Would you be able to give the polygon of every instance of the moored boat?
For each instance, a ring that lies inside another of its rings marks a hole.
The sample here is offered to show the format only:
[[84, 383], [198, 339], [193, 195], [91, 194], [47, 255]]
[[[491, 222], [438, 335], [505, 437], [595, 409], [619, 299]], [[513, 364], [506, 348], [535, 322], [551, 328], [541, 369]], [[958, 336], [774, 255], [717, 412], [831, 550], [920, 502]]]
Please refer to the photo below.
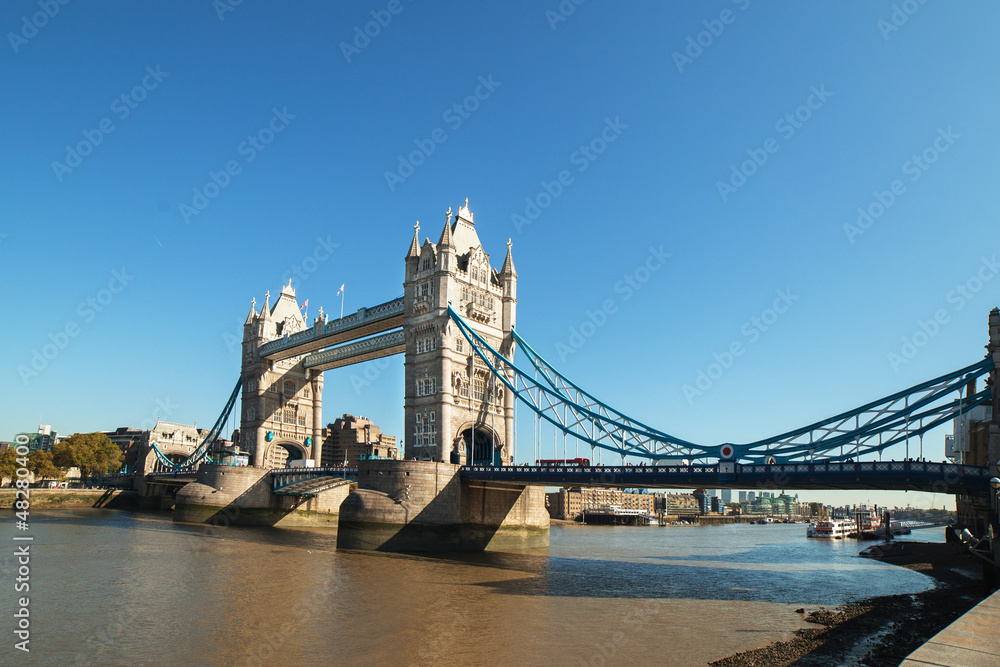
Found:
[[807, 536], [819, 538], [837, 539], [846, 538], [856, 531], [856, 525], [854, 521], [849, 519], [824, 519], [826, 520], [817, 521], [811, 535], [807, 530]]

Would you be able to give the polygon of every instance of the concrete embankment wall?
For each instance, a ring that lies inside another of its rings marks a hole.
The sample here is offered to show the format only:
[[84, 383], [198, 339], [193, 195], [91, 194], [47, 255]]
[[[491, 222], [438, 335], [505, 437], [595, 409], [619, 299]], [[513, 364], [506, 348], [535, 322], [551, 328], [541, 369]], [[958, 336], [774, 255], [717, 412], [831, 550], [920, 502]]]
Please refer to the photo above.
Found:
[[341, 504], [350, 492], [352, 485], [346, 481], [343, 485], [320, 493], [314, 498], [272, 495], [270, 470], [261, 468], [201, 464], [196, 481], [186, 485], [178, 491], [174, 505], [174, 517], [176, 521], [198, 523], [217, 523], [222, 520], [227, 524], [282, 526], [323, 526], [336, 527]]
[[951, 666], [982, 665], [1000, 665], [1000, 592], [995, 592], [930, 639], [900, 663], [901, 667], [925, 667], [929, 665]]
[[544, 489], [514, 484], [471, 483], [460, 480], [458, 466], [437, 462], [413, 461], [367, 461], [359, 467], [359, 488], [350, 494], [342, 505], [338, 533], [338, 548], [398, 551], [474, 551], [548, 546], [549, 518], [546, 510]]

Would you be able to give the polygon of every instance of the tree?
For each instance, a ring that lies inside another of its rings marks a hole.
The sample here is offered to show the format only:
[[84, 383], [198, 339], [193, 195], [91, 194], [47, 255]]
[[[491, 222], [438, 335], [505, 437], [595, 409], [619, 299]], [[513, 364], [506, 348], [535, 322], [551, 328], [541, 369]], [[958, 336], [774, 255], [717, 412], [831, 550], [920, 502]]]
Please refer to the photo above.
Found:
[[4, 479], [13, 479], [16, 473], [16, 460], [17, 456], [15, 450], [12, 446], [0, 452], [0, 485]]
[[52, 457], [54, 465], [63, 469], [74, 467], [80, 468], [81, 473], [81, 480], [92, 474], [106, 474], [117, 471], [120, 467], [123, 457], [121, 450], [104, 434], [97, 432], [86, 434], [75, 434], [54, 445], [52, 449]]
[[50, 452], [46, 452], [42, 450], [35, 450], [29, 454], [27, 469], [33, 473], [36, 481], [48, 478], [61, 478], [65, 475], [53, 464], [53, 456]]

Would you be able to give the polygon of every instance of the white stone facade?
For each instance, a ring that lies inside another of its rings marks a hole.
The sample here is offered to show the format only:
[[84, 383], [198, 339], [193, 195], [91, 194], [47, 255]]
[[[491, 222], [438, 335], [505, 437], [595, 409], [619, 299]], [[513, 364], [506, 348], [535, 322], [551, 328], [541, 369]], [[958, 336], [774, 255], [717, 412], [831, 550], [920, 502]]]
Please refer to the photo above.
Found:
[[450, 208], [438, 244], [427, 239], [420, 245], [418, 225], [405, 262], [405, 404], [404, 439], [406, 459], [452, 461], [452, 452], [459, 454], [455, 461], [466, 463], [469, 440], [476, 441], [475, 461], [510, 462], [513, 433], [513, 396], [493, 377], [447, 314], [449, 304], [466, 319], [474, 330], [509, 359], [513, 349], [511, 333], [516, 317], [516, 277], [508, 241], [507, 255], [499, 272], [493, 268], [480, 242], [467, 201], [453, 216]]
[[254, 304], [244, 325], [240, 448], [253, 454], [254, 466], [281, 467], [289, 457], [320, 459], [322, 446], [322, 400], [323, 378], [322, 372], [305, 369], [301, 363], [305, 355], [277, 361], [260, 358], [259, 347], [265, 343], [305, 329], [306, 323], [296, 299], [295, 291], [290, 284], [283, 287], [274, 307], [270, 307], [270, 294], [265, 295], [265, 305], [257, 313]]

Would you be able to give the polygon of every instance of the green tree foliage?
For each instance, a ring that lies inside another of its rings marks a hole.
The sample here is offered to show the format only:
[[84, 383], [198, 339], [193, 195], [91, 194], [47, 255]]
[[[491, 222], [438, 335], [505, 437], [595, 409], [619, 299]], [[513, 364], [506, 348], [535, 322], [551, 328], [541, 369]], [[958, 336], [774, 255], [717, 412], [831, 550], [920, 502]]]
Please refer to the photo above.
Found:
[[27, 469], [34, 474], [35, 480], [61, 478], [65, 475], [53, 464], [53, 456], [50, 452], [46, 452], [41, 450], [35, 450], [29, 454]]
[[54, 445], [52, 449], [52, 456], [54, 465], [63, 469], [77, 466], [81, 472], [81, 478], [96, 474], [106, 474], [115, 472], [121, 467], [123, 455], [119, 447], [112, 442], [107, 436], [101, 433], [81, 434], [77, 433]]
[[0, 452], [0, 482], [5, 479], [13, 479], [16, 473], [16, 459], [17, 457], [15, 449], [11, 447]]

